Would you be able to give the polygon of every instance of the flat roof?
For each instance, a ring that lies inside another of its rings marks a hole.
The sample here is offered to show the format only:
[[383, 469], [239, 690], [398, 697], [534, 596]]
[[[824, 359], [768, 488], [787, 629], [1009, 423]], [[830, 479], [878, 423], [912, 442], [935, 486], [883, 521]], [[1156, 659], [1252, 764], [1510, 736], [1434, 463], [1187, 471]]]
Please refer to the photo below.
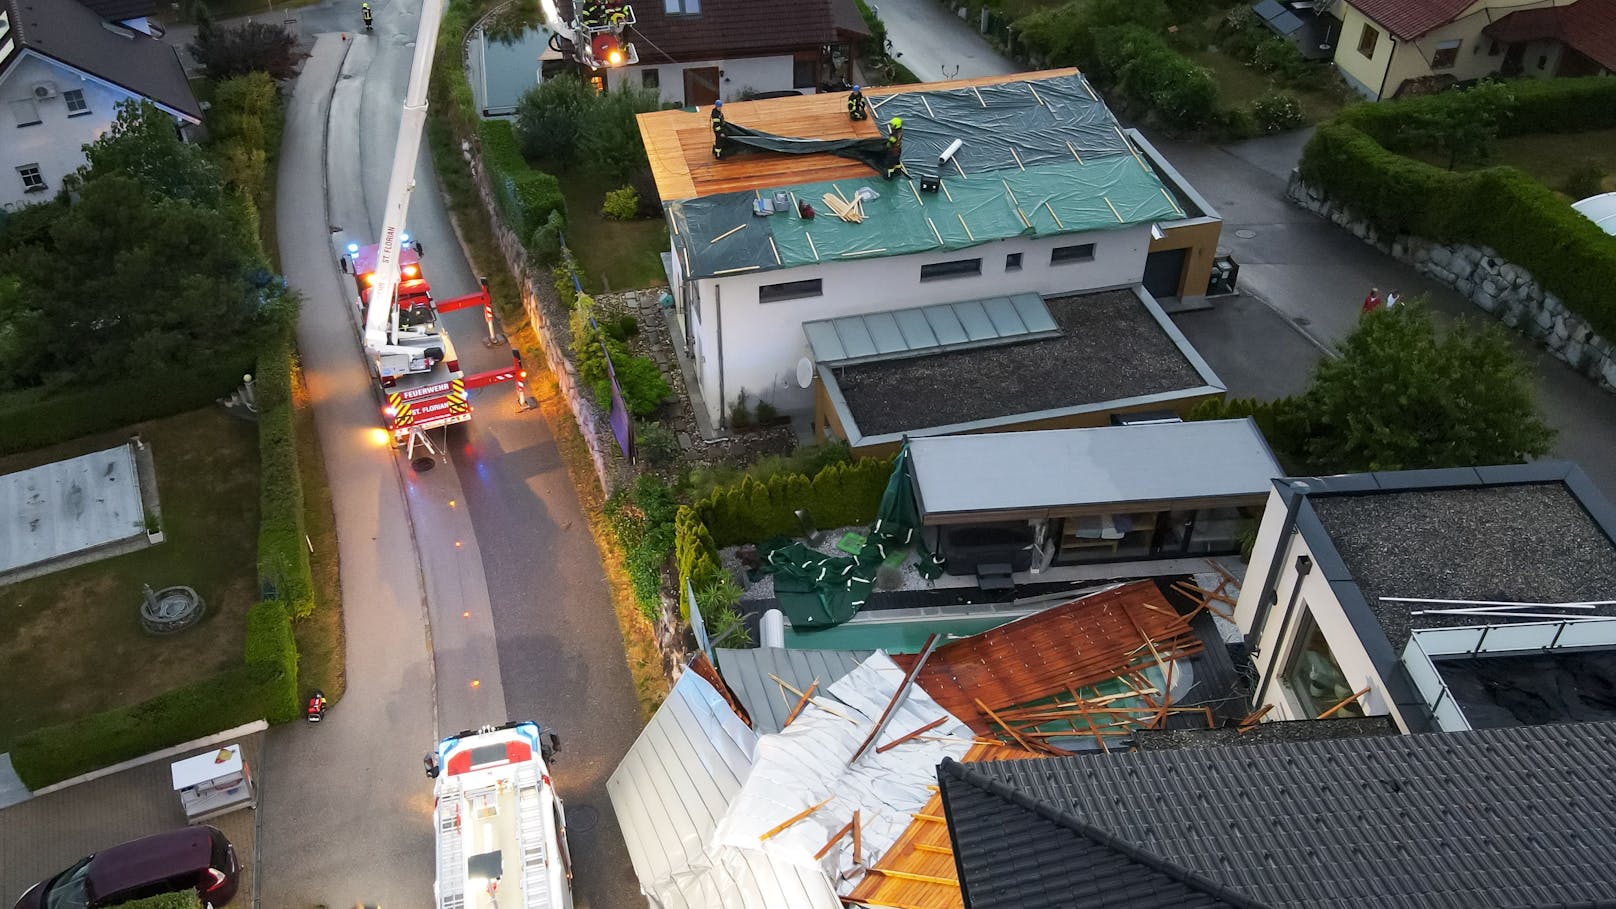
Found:
[[135, 460], [128, 444], [0, 476], [0, 569], [2, 573], [141, 535], [145, 532], [145, 518]]
[[[1549, 603], [1616, 599], [1616, 546], [1563, 481], [1457, 487], [1382, 489], [1309, 497], [1316, 517], [1395, 651], [1399, 653], [1415, 628], [1470, 626], [1500, 621], [1477, 615], [1411, 615], [1413, 611], [1429, 612], [1432, 607], [1382, 601], [1381, 597], [1395, 597]], [[1616, 607], [1602, 606], [1585, 612], [1589, 615], [1616, 616]]]
[[901, 439], [903, 435], [933, 435], [1021, 423], [1034, 419], [1134, 404], [1140, 405], [1224, 392], [1221, 381], [1155, 303], [1135, 288], [1047, 299], [1045, 303], [1062, 333], [1058, 336], [1012, 344], [844, 366], [819, 365], [819, 374], [852, 444], [874, 444]]
[[1616, 649], [1576, 651], [1556, 650], [1546, 652], [1472, 657], [1441, 657], [1432, 662], [1472, 729], [1495, 728], [1563, 723], [1603, 722], [1616, 720], [1616, 703], [1607, 694], [1616, 690]]
[[929, 437], [911, 440], [910, 451], [916, 494], [922, 517], [1010, 511], [1053, 511], [1091, 506], [1157, 501], [1265, 496], [1273, 479], [1283, 472], [1251, 419], [1243, 419]]

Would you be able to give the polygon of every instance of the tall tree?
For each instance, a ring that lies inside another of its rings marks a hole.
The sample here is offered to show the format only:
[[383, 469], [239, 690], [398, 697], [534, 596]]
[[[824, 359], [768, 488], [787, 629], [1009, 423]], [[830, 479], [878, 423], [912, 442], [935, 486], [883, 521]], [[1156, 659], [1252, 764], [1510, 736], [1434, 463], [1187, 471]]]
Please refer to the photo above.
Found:
[[151, 191], [171, 199], [187, 200], [206, 206], [216, 205], [220, 199], [220, 180], [217, 170], [200, 147], [183, 142], [173, 119], [147, 100], [119, 102], [115, 119], [108, 131], [95, 141], [84, 146], [87, 163], [77, 174], [79, 183], [87, 183], [107, 175], [122, 175], [132, 178]]
[[1304, 457], [1314, 470], [1329, 472], [1408, 469], [1516, 463], [1548, 453], [1555, 434], [1538, 415], [1531, 378], [1503, 330], [1495, 325], [1458, 324], [1439, 335], [1422, 300], [1409, 305], [1368, 314], [1345, 343], [1340, 358], [1321, 363], [1307, 391], [1294, 402], [1307, 427]]
[[1514, 93], [1503, 83], [1488, 80], [1461, 91], [1445, 93], [1428, 102], [1423, 113], [1405, 128], [1405, 135], [1400, 141], [1415, 145], [1434, 148], [1447, 154], [1449, 171], [1461, 164], [1486, 162], [1502, 124], [1509, 114]]

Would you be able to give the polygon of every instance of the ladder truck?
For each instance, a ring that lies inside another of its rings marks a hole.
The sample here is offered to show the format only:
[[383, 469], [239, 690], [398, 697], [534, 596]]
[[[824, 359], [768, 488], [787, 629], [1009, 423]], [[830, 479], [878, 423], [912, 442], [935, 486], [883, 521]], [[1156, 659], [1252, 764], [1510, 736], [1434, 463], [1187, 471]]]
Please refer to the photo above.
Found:
[[567, 909], [573, 906], [571, 858], [567, 847], [565, 812], [548, 773], [547, 762], [560, 747], [559, 739], [532, 722], [518, 722], [461, 732], [443, 739], [427, 758], [428, 774], [434, 777], [437, 877], [434, 905], [439, 909]]
[[624, 0], [570, 0], [571, 16], [564, 18], [557, 5], [557, 0], [539, 0], [546, 26], [553, 32], [548, 45], [564, 57], [575, 61], [588, 70], [596, 71], [638, 64], [639, 58], [635, 45], [623, 38], [624, 31], [636, 25], [633, 7]]

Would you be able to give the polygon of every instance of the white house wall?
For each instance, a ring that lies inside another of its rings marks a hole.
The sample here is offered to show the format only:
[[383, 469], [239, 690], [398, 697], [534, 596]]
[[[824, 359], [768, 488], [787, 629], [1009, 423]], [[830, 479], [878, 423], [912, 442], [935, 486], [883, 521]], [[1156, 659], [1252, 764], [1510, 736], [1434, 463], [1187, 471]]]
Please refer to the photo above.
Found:
[[[801, 327], [804, 322], [842, 316], [1032, 292], [1050, 296], [1133, 285], [1141, 281], [1150, 237], [1148, 224], [1124, 229], [1042, 238], [998, 241], [966, 249], [874, 259], [844, 261], [697, 281], [698, 293], [685, 304], [699, 307], [700, 334], [697, 343], [703, 355], [698, 368], [710, 415], [716, 425], [744, 388], [750, 401], [765, 398], [783, 413], [800, 415], [812, 412], [813, 392], [796, 384], [797, 363], [811, 352]], [[821, 296], [765, 304], [759, 302], [759, 286], [817, 279], [824, 281]], [[983, 260], [980, 276], [920, 281], [921, 265], [979, 257]], [[1093, 261], [1050, 265], [1050, 251], [1055, 247], [1094, 243]], [[1006, 272], [1006, 255], [1021, 252], [1021, 270]], [[879, 191], [886, 187], [878, 178], [870, 184]], [[722, 353], [722, 394], [720, 387], [720, 349]]]
[[[61, 187], [63, 178], [85, 163], [82, 146], [95, 140], [111, 126], [117, 102], [134, 97], [97, 81], [83, 79], [73, 71], [31, 54], [24, 54], [0, 84], [0, 97], [5, 103], [0, 115], [0, 149], [4, 150], [4, 166], [0, 173], [0, 203], [8, 208], [49, 200]], [[49, 100], [36, 101], [39, 124], [19, 127], [17, 112], [11, 102], [21, 99], [33, 99], [33, 86], [46, 81], [55, 83], [57, 95]], [[43, 191], [27, 194], [17, 168], [36, 163], [47, 185]], [[83, 91], [88, 107], [86, 112], [69, 118], [63, 93], [76, 89]]]
[[644, 71], [657, 70], [661, 100], [666, 103], [684, 105], [684, 70], [717, 67], [721, 72], [720, 95], [725, 101], [736, 100], [748, 89], [758, 92], [797, 90], [812, 94], [813, 88], [796, 89], [794, 85], [794, 60], [791, 54], [723, 60], [699, 61], [650, 65], [660, 55], [642, 40], [636, 46], [643, 64], [609, 71], [608, 87], [614, 90], [624, 85], [639, 87], [643, 85]]
[[[1252, 646], [1258, 679], [1270, 678], [1266, 690], [1259, 692], [1255, 707], [1273, 704], [1266, 721], [1314, 719], [1291, 694], [1284, 676], [1293, 654], [1303, 645], [1297, 633], [1309, 615], [1322, 633], [1337, 664], [1354, 691], [1368, 686], [1372, 690], [1359, 701], [1367, 715], [1391, 714], [1402, 730], [1408, 727], [1389, 700], [1385, 680], [1380, 676], [1327, 579], [1316, 568], [1304, 578], [1288, 625], [1286, 612], [1297, 586], [1298, 573], [1296, 563], [1299, 556], [1314, 557], [1304, 538], [1293, 530], [1287, 535], [1289, 543], [1279, 535], [1286, 521], [1286, 508], [1278, 493], [1271, 492], [1235, 612], [1235, 622]], [[1259, 634], [1254, 629], [1271, 564], [1275, 558], [1283, 559], [1284, 566], [1274, 586], [1276, 600], [1271, 603]]]

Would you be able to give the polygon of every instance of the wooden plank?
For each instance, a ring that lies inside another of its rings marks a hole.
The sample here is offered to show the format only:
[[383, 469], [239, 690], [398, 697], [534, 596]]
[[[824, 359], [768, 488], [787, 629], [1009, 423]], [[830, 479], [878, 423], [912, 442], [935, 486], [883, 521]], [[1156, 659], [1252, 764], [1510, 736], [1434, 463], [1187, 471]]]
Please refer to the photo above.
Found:
[[797, 702], [782, 725], [782, 729], [788, 727], [798, 716], [810, 701], [812, 695], [817, 688], [819, 681], [817, 677], [815, 677], [806, 692], [802, 694]]
[[1319, 720], [1326, 719], [1362, 697], [1370, 691], [1371, 687], [1366, 687], [1343, 699], [1339, 702], [1316, 717]]
[[848, 762], [848, 766], [852, 766], [875, 741], [890, 720], [893, 713], [903, 701], [916, 677], [936, 647], [941, 637], [939, 633], [933, 633], [927, 639], [917, 660], [910, 669], [905, 672], [902, 680], [869, 734], [858, 747]]
[[852, 832], [855, 823], [851, 820], [837, 831], [815, 854], [813, 859], [817, 860], [822, 859], [844, 836]]
[[782, 832], [794, 824], [808, 817], [833, 799], [834, 794], [782, 822], [759, 836], [760, 842], [765, 841]]
[[1117, 219], [1119, 223], [1125, 223], [1125, 220], [1115, 206], [1107, 196], [1101, 196]]
[[902, 880], [926, 883], [957, 886], [958, 881], [942, 877], [918, 874], [876, 867], [868, 869], [872, 873], [877, 873]]
[[964, 229], [967, 235], [974, 244], [975, 238], [964, 218], [962, 213], [956, 212], [956, 216]]
[[[809, 699], [814, 706], [831, 714], [850, 722], [857, 722], [847, 715], [825, 705], [819, 701]], [[768, 677], [784, 689], [802, 697], [804, 693], [772, 673]]]
[[947, 722], [948, 717], [943, 716], [917, 729], [905, 734], [894, 740], [876, 748], [876, 753], [883, 753], [895, 747]]
[[1036, 750], [1009, 724], [998, 716], [979, 699], [975, 699], [976, 706], [1000, 726], [1021, 746], [1030, 750]]

